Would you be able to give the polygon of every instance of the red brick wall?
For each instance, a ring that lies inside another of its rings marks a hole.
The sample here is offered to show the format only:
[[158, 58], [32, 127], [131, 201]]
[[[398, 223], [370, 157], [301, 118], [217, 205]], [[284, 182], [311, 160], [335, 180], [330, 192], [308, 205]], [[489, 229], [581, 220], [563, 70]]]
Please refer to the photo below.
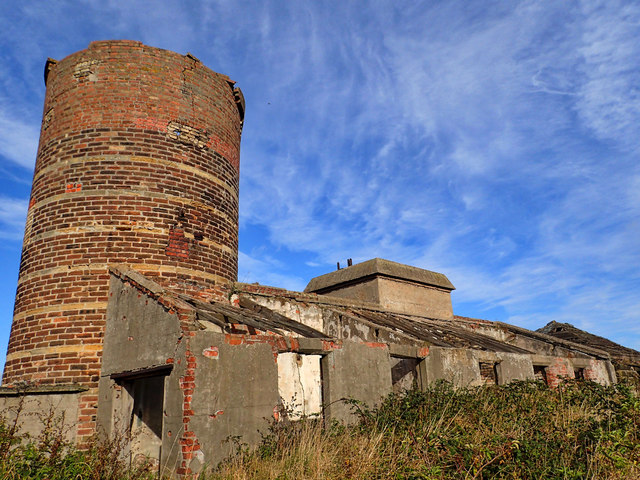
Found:
[[3, 384], [25, 381], [43, 384], [78, 383], [95, 388], [99, 373], [110, 264], [126, 264], [168, 285], [198, 293], [216, 290], [214, 286], [237, 280], [237, 257], [239, 152], [242, 118], [231, 80], [206, 68], [197, 59], [130, 41], [93, 42], [89, 48], [48, 64], [47, 86], [41, 134], [27, 221], [13, 321]]
[[479, 362], [480, 376], [483, 384], [488, 385], [497, 385], [498, 381], [496, 369], [496, 363]]
[[574, 378], [574, 373], [573, 368], [567, 360], [563, 358], [556, 358], [553, 363], [546, 368], [546, 373], [547, 383], [551, 388], [556, 387], [565, 379], [570, 379]]

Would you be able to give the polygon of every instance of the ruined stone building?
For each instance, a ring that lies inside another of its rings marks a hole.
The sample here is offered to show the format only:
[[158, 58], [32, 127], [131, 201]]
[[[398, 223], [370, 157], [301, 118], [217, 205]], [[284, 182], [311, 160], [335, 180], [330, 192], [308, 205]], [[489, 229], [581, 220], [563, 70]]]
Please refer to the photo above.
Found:
[[[454, 316], [450, 295], [454, 287], [445, 275], [377, 258], [312, 279], [303, 293], [237, 282], [239, 147], [245, 107], [243, 96], [232, 79], [207, 69], [197, 58], [151, 47], [132, 41], [100, 41], [59, 61], [48, 59], [45, 68], [46, 93], [41, 134], [27, 219], [13, 321], [0, 398], [5, 410], [24, 398], [26, 411], [38, 412], [53, 406], [73, 423], [72, 438], [80, 443], [97, 432], [110, 434], [121, 428], [132, 434], [131, 457], [146, 455], [156, 459], [161, 470], [185, 477], [221, 460], [232, 448], [225, 440], [234, 435], [249, 443], [257, 441], [268, 420], [315, 415], [349, 422], [351, 412], [342, 399], [353, 398], [372, 405], [390, 392], [443, 379], [462, 385], [502, 384], [514, 380], [539, 379], [555, 386], [562, 377], [579, 377], [608, 384], [617, 380], [610, 354], [601, 345], [484, 320]], [[38, 427], [26, 416], [25, 428]]]
[[552, 321], [545, 326], [536, 331], [594, 348], [608, 353], [615, 369], [617, 378], [635, 386], [640, 392], [640, 352], [623, 346], [604, 338], [579, 329], [570, 324]]

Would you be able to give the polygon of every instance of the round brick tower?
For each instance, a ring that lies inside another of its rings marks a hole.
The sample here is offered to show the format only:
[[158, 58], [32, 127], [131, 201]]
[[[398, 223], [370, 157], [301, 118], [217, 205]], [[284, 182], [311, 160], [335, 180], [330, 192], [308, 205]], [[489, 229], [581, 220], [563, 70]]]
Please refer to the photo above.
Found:
[[60, 61], [48, 60], [45, 69], [46, 94], [41, 133], [26, 227], [11, 335], [3, 379], [3, 384], [77, 384], [94, 389], [98, 382], [109, 278], [108, 265], [126, 265], [168, 286], [198, 294], [214, 292], [237, 277], [239, 150], [244, 108], [242, 93], [228, 77], [209, 70], [197, 58], [151, 47], [132, 41], [100, 41]]

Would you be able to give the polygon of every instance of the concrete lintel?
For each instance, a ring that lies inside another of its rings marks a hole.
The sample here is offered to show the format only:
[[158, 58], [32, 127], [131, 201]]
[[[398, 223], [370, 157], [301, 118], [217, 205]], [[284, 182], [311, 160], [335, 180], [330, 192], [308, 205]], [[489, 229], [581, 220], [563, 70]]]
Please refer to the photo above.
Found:
[[67, 384], [63, 385], [47, 385], [31, 386], [22, 388], [18, 387], [0, 387], [0, 397], [7, 397], [29, 395], [68, 394], [73, 394], [89, 390], [89, 388], [78, 384]]
[[540, 366], [545, 366], [553, 364], [555, 362], [554, 361], [559, 357], [555, 356], [532, 354], [530, 357], [533, 364], [533, 365]]
[[287, 344], [290, 348], [279, 350], [282, 352], [288, 352], [288, 351], [311, 355], [325, 355], [337, 349], [342, 349], [342, 342], [338, 340], [334, 339], [309, 338], [301, 337], [297, 337], [295, 338], [286, 339]]
[[309, 354], [323, 354], [323, 343], [324, 343], [321, 339], [311, 338], [297, 338], [296, 340], [298, 344], [297, 348], [295, 350], [300, 353]]
[[419, 347], [419, 346], [396, 344], [392, 342], [389, 346], [389, 352], [392, 357], [407, 358], [425, 358], [428, 354], [429, 350], [428, 346]]
[[579, 358], [571, 358], [571, 364], [572, 364], [574, 368], [586, 368], [590, 366], [592, 362], [592, 360], [591, 359]]
[[173, 364], [163, 364], [142, 368], [134, 369], [132, 370], [108, 374], [103, 374], [103, 376], [109, 376], [113, 380], [121, 380], [123, 379], [130, 380], [143, 377], [157, 375], [168, 375], [173, 368]]

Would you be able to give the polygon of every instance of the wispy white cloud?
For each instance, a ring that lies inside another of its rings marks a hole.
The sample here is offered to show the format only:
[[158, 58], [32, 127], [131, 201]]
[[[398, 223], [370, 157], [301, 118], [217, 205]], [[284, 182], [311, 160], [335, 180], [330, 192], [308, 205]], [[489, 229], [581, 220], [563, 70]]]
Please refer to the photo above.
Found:
[[[639, 251], [640, 172], [637, 166], [639, 115], [638, 6], [628, 2], [544, 3], [526, 0], [515, 2], [417, 2], [407, 5], [383, 1], [366, 7], [345, 2], [300, 2], [253, 1], [240, 5], [221, 0], [175, 4], [167, 1], [56, 3], [16, 7], [0, 24], [8, 33], [2, 58], [18, 68], [0, 73], [0, 96], [12, 99], [0, 104], [0, 153], [14, 164], [29, 167], [33, 162], [41, 111], [41, 68], [45, 56], [62, 57], [98, 38], [130, 38], [181, 52], [192, 51], [207, 65], [238, 80], [248, 102], [242, 149], [241, 223], [244, 233], [259, 225], [261, 234], [240, 255], [240, 279], [299, 289], [308, 281], [300, 271], [321, 273], [322, 264], [332, 269], [338, 259], [364, 260], [378, 255], [447, 273], [457, 287], [455, 300], [483, 311], [495, 308], [506, 318], [537, 328], [546, 317], [595, 326], [609, 304], [616, 319], [631, 319], [636, 306]], [[286, 259], [293, 252], [303, 259], [299, 268]]]
[[[624, 303], [614, 294], [615, 270], [635, 286], [632, 266], [638, 263], [639, 253], [633, 239], [638, 233], [637, 171], [632, 158], [609, 152], [597, 139], [615, 140], [624, 150], [634, 138], [633, 91], [627, 95], [620, 87], [602, 104], [592, 81], [608, 69], [611, 58], [596, 59], [592, 54], [591, 23], [600, 24], [593, 11], [587, 20], [580, 9], [541, 6], [535, 2], [521, 2], [478, 23], [446, 23], [441, 11], [430, 21], [435, 9], [409, 12], [401, 30], [391, 24], [373, 56], [363, 44], [352, 43], [340, 53], [361, 67], [361, 82], [351, 88], [348, 81], [337, 91], [305, 89], [304, 101], [323, 116], [328, 105], [342, 131], [329, 129], [335, 139], [310, 129], [299, 135], [309, 122], [305, 119], [290, 130], [293, 141], [284, 137], [286, 160], [277, 153], [250, 173], [249, 202], [244, 221], [268, 224], [271, 243], [311, 251], [328, 264], [345, 253], [359, 259], [382, 255], [447, 272], [461, 288], [455, 295], [463, 302], [504, 308], [513, 319], [521, 319], [534, 328], [539, 318], [524, 311], [589, 322], [596, 314], [589, 304]], [[628, 84], [638, 70], [637, 59], [620, 53], [614, 61], [627, 66], [610, 74]], [[597, 133], [591, 140], [574, 118], [577, 111], [583, 124]], [[615, 128], [594, 121], [600, 116], [621, 123]], [[616, 308], [616, 314], [626, 319], [633, 309]], [[303, 81], [305, 72], [294, 69], [291, 77]], [[637, 38], [626, 29], [623, 43]], [[347, 112], [343, 102], [359, 113]], [[353, 145], [341, 143], [349, 136]]]
[[297, 276], [275, 273], [283, 268], [282, 263], [268, 256], [262, 255], [258, 258], [239, 252], [238, 260], [239, 264], [238, 281], [243, 282], [252, 282], [256, 279], [260, 279], [260, 282], [264, 285], [275, 286], [295, 291], [299, 291], [303, 290], [307, 282]]
[[21, 240], [24, 233], [24, 227], [28, 204], [26, 200], [12, 198], [4, 196], [0, 196], [0, 238], [11, 240]]
[[584, 62], [582, 67], [584, 80], [579, 89], [580, 96], [576, 106], [577, 111], [587, 127], [593, 130], [598, 137], [615, 142], [622, 147], [637, 153], [640, 149], [640, 103], [640, 71], [637, 66], [640, 55], [640, 45], [637, 40], [640, 33], [640, 5], [632, 2], [615, 2], [587, 1], [583, 3], [584, 17], [584, 27], [580, 51]]
[[13, 163], [25, 168], [32, 169], [35, 162], [39, 133], [39, 125], [37, 126], [32, 122], [25, 122], [15, 113], [11, 112], [4, 106], [4, 102], [0, 102], [0, 156]]

